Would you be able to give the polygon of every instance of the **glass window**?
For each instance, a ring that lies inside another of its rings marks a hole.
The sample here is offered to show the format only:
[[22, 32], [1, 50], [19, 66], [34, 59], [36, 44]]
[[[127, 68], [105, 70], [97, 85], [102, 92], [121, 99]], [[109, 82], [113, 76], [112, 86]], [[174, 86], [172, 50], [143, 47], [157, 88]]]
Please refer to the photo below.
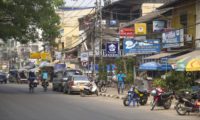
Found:
[[89, 81], [88, 77], [86, 76], [74, 76], [74, 81]]

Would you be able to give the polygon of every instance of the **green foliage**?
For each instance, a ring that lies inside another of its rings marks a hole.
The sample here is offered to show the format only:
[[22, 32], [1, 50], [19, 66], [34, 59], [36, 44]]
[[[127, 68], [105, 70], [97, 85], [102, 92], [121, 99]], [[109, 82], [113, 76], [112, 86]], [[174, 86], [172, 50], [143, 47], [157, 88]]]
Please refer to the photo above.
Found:
[[[36, 40], [40, 40], [49, 41], [49, 43], [53, 43], [54, 39], [59, 36], [58, 28], [57, 25], [59, 24], [60, 20], [59, 16], [55, 13], [55, 8], [63, 4], [63, 0], [0, 0], [0, 38], [6, 41], [13, 38], [18, 41], [22, 43], [26, 43], [30, 41], [34, 42]], [[42, 36], [38, 35], [42, 32]]]
[[97, 79], [102, 80], [107, 80], [107, 74], [106, 63], [102, 62], [102, 64], [100, 61], [99, 66], [99, 78]]
[[122, 71], [124, 72], [124, 68], [122, 58], [119, 58], [115, 60], [116, 68], [117, 66], [117, 71], [115, 72], [120, 73], [118, 72]]
[[167, 88], [167, 85], [165, 80], [158, 78], [154, 80], [153, 83], [153, 87], [158, 87], [159, 86], [163, 88]]
[[166, 83], [169, 88], [176, 91], [181, 89], [185, 89], [190, 88], [191, 84], [190, 85], [191, 80], [187, 78], [183, 72], [179, 72], [173, 71], [169, 73], [168, 74], [166, 78]]

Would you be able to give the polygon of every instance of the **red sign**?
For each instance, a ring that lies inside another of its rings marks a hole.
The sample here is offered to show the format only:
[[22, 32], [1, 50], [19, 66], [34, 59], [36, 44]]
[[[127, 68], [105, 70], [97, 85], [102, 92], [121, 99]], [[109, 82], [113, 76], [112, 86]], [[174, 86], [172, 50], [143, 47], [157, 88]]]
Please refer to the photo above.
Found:
[[120, 37], [121, 38], [133, 38], [134, 36], [134, 28], [123, 28], [119, 31]]

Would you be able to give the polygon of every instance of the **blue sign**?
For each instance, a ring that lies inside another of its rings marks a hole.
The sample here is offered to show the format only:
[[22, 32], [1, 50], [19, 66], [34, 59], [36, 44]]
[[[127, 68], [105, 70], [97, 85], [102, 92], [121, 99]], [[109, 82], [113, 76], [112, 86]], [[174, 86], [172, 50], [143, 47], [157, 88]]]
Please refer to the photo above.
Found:
[[159, 40], [151, 40], [137, 41], [133, 39], [124, 39], [123, 44], [123, 49], [125, 54], [131, 54], [129, 53], [138, 54], [144, 54], [155, 53], [159, 53], [161, 49]]
[[106, 54], [111, 55], [118, 55], [119, 51], [119, 43], [117, 42], [110, 42], [106, 43]]
[[184, 30], [182, 29], [178, 30], [175, 30], [163, 33], [162, 36], [162, 40], [163, 48], [170, 48], [184, 46]]

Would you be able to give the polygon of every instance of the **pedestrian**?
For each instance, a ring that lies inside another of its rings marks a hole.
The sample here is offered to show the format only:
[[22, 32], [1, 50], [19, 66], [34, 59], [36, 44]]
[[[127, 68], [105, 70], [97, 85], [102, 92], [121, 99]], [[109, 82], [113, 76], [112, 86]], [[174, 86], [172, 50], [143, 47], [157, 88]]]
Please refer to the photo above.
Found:
[[121, 71], [117, 74], [118, 86], [118, 94], [120, 94], [120, 89], [122, 94], [123, 94], [124, 88], [124, 84], [126, 75]]

